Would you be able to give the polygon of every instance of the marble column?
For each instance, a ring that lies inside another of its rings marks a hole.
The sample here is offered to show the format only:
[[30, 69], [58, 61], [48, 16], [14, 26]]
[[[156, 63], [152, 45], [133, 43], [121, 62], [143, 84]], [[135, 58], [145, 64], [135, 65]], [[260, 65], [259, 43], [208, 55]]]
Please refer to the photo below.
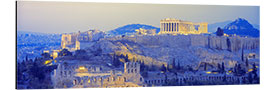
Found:
[[176, 24], [176, 32], [178, 32], [178, 31], [179, 26], [177, 22]]
[[167, 24], [167, 33], [169, 30], [169, 26], [170, 26], [168, 22]]
[[170, 23], [170, 33], [172, 30], [172, 23]]
[[163, 23], [163, 31], [165, 31], [165, 23]]
[[168, 23], [168, 33], [170, 30], [170, 23]]
[[179, 32], [179, 23], [177, 23], [177, 32]]
[[164, 23], [161, 23], [161, 29], [160, 27], [161, 30], [160, 31], [164, 32]]
[[168, 23], [166, 21], [166, 32], [168, 32]]
[[166, 25], [165, 27], [166, 23], [163, 23], [163, 30], [165, 33], [165, 29]]
[[167, 23], [168, 27], [167, 25], [167, 32], [169, 32], [170, 27], [170, 23]]
[[171, 23], [172, 26], [171, 31], [172, 32], [173, 32], [174, 26], [173, 24], [175, 23]]
[[165, 33], [165, 26], [166, 28], [165, 24], [167, 23], [163, 23], [163, 30]]

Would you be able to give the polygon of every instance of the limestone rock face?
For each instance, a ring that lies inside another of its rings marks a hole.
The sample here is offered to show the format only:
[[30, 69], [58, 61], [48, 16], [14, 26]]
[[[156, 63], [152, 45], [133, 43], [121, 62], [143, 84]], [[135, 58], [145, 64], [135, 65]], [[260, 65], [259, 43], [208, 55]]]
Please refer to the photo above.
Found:
[[239, 51], [243, 48], [246, 50], [259, 50], [259, 38], [249, 38], [233, 36], [234, 37], [216, 36], [192, 35], [158, 35], [154, 36], [148, 36], [120, 37], [106, 38], [99, 41], [91, 48], [101, 48], [103, 53], [108, 53], [118, 52], [124, 54], [128, 54], [130, 59], [133, 59], [133, 57], [137, 60], [145, 60], [144, 62], [147, 64], [157, 64], [158, 66], [162, 66], [162, 64], [171, 64], [174, 58], [176, 64], [185, 65], [196, 65], [202, 61], [211, 61], [216, 60], [216, 62], [222, 62], [222, 60], [238, 60], [239, 55]]

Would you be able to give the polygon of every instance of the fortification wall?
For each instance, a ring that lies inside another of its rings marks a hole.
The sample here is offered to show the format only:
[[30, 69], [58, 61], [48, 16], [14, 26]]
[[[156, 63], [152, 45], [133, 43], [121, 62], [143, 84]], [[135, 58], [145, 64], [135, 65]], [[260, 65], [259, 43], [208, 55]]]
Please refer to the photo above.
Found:
[[[154, 36], [137, 36], [132, 39], [137, 43], [142, 44], [140, 45], [151, 46], [170, 47], [176, 47], [185, 48], [191, 46], [196, 46], [209, 48], [214, 49], [222, 50], [237, 51], [242, 49], [243, 48], [248, 50], [253, 49], [258, 49], [260, 45], [260, 41], [259, 38], [254, 38], [248, 37], [250, 38], [234, 36], [232, 37], [227, 37], [223, 36], [221, 37], [217, 36], [213, 36], [195, 35], [175, 35], [177, 36], [169, 35], [158, 35]], [[127, 41], [129, 37], [128, 37], [124, 39], [127, 39]]]

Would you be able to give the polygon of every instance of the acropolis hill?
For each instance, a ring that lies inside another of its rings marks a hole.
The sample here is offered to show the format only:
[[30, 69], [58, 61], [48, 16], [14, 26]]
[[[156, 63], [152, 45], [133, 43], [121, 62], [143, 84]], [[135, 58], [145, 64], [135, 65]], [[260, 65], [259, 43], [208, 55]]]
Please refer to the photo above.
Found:
[[145, 64], [150, 65], [155, 65], [160, 67], [162, 64], [167, 65], [167, 63], [171, 63], [174, 58], [176, 62], [185, 65], [190, 65], [195, 67], [202, 61], [211, 62], [208, 60], [216, 60], [216, 63], [220, 62], [224, 62], [228, 65], [234, 60], [240, 60], [239, 56], [242, 49], [249, 50], [254, 50], [259, 49], [259, 38], [248, 38], [235, 36], [231, 37], [227, 37], [223, 36], [222, 37], [216, 36], [194, 35], [141, 35], [137, 36], [113, 37], [100, 39], [99, 41], [93, 42], [84, 48], [90, 52], [94, 52], [100, 48], [103, 54], [109, 54], [114, 53], [126, 55], [128, 55], [130, 60], [143, 60]]
[[215, 60], [229, 63], [229, 61], [239, 57], [241, 49], [250, 50], [259, 49], [259, 38], [252, 38], [236, 37], [238, 36], [232, 37], [220, 37], [214, 36], [192, 35], [179, 35], [175, 36], [171, 35], [158, 35], [154, 36], [144, 36], [124, 37], [106, 38], [94, 43], [90, 48], [100, 48], [104, 51], [101, 53], [108, 53], [117, 52], [126, 55], [127, 53], [132, 61], [133, 57], [137, 60], [145, 60], [144, 62], [147, 64], [155, 64], [159, 66], [165, 63], [172, 63], [171, 61], [174, 59], [183, 65], [188, 65], [188, 64], [196, 66], [200, 61]]
[[[161, 23], [161, 29], [159, 33], [155, 34], [156, 32], [153, 30], [149, 30], [152, 32], [147, 32], [148, 30], [140, 29], [136, 30], [138, 35], [119, 36], [109, 37], [102, 36], [104, 32], [96, 30], [92, 30], [85, 32], [79, 32], [83, 35], [77, 34], [71, 34], [69, 37], [71, 38], [70, 41], [63, 40], [66, 35], [62, 36], [62, 48], [65, 48], [65, 42], [72, 43], [70, 48], [79, 48], [88, 50], [90, 52], [95, 52], [96, 49], [101, 49], [103, 54], [108, 54], [117, 53], [118, 55], [122, 54], [129, 57], [130, 60], [143, 60], [145, 64], [159, 66], [166, 65], [174, 60], [178, 63], [185, 65], [190, 65], [195, 67], [201, 62], [214, 62], [216, 63], [221, 62], [225, 62], [227, 66], [228, 64], [236, 60], [240, 60], [239, 56], [241, 53], [240, 51], [243, 49], [249, 52], [249, 51], [254, 50], [258, 53], [259, 45], [259, 38], [232, 36], [221, 36], [207, 35], [207, 23], [195, 23], [168, 18], [160, 21]], [[97, 36], [99, 38], [93, 38]], [[76, 41], [76, 36], [78, 38]]]

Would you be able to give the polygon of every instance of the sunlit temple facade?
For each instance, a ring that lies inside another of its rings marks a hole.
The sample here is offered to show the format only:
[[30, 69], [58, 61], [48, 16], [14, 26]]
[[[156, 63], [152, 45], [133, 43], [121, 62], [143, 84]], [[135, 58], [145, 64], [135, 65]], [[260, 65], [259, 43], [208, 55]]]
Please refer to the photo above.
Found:
[[167, 18], [160, 21], [160, 30], [159, 34], [185, 34], [183, 35], [192, 34], [197, 34], [208, 33], [208, 23], [204, 22], [198, 23], [194, 23], [192, 22], [179, 20], [171, 18]]

